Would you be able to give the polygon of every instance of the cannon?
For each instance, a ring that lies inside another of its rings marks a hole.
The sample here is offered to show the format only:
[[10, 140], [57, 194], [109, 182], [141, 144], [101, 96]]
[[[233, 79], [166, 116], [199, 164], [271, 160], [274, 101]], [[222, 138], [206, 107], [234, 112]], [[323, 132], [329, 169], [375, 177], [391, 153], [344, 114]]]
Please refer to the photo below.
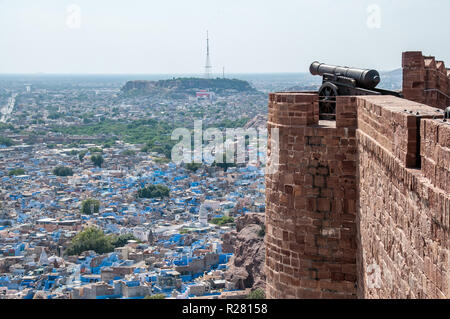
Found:
[[312, 75], [318, 75], [323, 77], [322, 85], [319, 90], [319, 113], [320, 119], [335, 119], [336, 96], [378, 95], [391, 95], [401, 97], [403, 96], [398, 92], [375, 88], [381, 81], [380, 75], [377, 70], [369, 69], [363, 69], [330, 65], [325, 64], [314, 61], [309, 68]]

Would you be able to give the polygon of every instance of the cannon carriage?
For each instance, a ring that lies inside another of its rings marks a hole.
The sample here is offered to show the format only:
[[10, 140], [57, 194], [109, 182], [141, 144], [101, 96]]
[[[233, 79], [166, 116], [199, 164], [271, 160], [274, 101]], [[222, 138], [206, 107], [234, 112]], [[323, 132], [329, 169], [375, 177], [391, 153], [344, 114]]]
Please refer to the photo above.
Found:
[[386, 90], [375, 88], [381, 81], [380, 75], [377, 70], [369, 69], [363, 69], [328, 65], [314, 61], [309, 68], [312, 75], [318, 75], [323, 77], [322, 85], [319, 90], [319, 113], [320, 119], [327, 120], [335, 120], [336, 96], [378, 95], [390, 95], [402, 97], [400, 92]]

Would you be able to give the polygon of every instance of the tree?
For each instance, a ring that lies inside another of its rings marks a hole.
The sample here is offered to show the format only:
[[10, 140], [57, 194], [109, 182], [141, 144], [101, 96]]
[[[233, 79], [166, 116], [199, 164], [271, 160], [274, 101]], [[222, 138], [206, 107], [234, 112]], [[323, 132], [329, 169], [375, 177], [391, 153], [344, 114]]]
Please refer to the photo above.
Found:
[[111, 239], [111, 241], [112, 245], [117, 248], [117, 247], [121, 247], [125, 246], [128, 242], [129, 240], [133, 240], [138, 241], [138, 239], [131, 234], [122, 234], [124, 235], [114, 236]]
[[258, 232], [258, 236], [260, 237], [264, 237], [265, 235], [265, 226], [261, 226], [260, 230]]
[[[102, 134], [115, 135], [126, 143], [137, 144], [149, 144], [143, 148], [143, 152], [163, 152], [166, 158], [170, 159], [172, 147], [176, 142], [171, 140], [171, 134], [174, 128], [174, 123], [170, 124], [160, 120], [146, 118], [129, 122], [121, 120], [114, 120], [108, 119], [104, 121], [93, 123], [95, 122], [89, 120], [90, 124], [83, 125], [57, 126], [51, 128], [52, 131], [62, 133], [68, 135], [85, 135], [89, 136], [98, 135], [100, 131]], [[101, 149], [93, 148], [96, 152]], [[93, 113], [88, 116], [93, 117]]]
[[167, 186], [161, 185], [149, 185], [148, 187], [142, 188], [138, 190], [138, 197], [141, 198], [161, 198], [168, 197], [170, 192], [169, 188]]
[[10, 138], [5, 138], [7, 137], [0, 136], [0, 145], [3, 145], [8, 147], [14, 145], [13, 139], [12, 141]]
[[90, 147], [92, 148], [88, 148], [88, 151], [91, 153], [103, 153], [103, 150], [101, 148], [97, 147]]
[[96, 227], [89, 227], [78, 233], [73, 239], [66, 252], [67, 255], [78, 255], [85, 251], [92, 250], [99, 254], [107, 253], [114, 251], [114, 247], [111, 242], [110, 238], [104, 234], [102, 230]]
[[101, 157], [103, 156], [99, 154], [97, 155], [93, 155], [91, 156], [91, 160], [94, 164], [96, 166], [100, 168], [101, 168], [102, 164], [104, 161], [103, 157]]
[[82, 162], [84, 161], [84, 156], [86, 155], [87, 151], [80, 151], [78, 155], [78, 157], [81, 163]]
[[201, 164], [197, 163], [187, 163], [186, 166], [187, 169], [193, 172], [196, 172], [201, 166]]
[[128, 156], [135, 156], [136, 154], [136, 152], [132, 150], [126, 150], [122, 152], [121, 155]]
[[53, 169], [53, 174], [57, 176], [73, 176], [73, 171], [70, 167], [58, 166]]
[[115, 141], [108, 141], [106, 142], [102, 145], [104, 149], [105, 148], [111, 148], [115, 145]]
[[247, 299], [265, 299], [265, 291], [259, 288], [251, 292], [247, 295]]
[[225, 172], [229, 169], [227, 168], [236, 167], [236, 164], [234, 162], [230, 163], [228, 163], [226, 158], [226, 154], [224, 154], [222, 163], [217, 163], [215, 160], [212, 165], [214, 168], [214, 166], [222, 168]]
[[222, 216], [224, 217], [217, 218], [213, 218], [211, 221], [211, 223], [221, 226], [229, 223], [233, 223], [234, 222], [234, 218], [226, 216]]
[[95, 214], [99, 212], [100, 203], [101, 202], [95, 199], [90, 198], [83, 201], [81, 207], [81, 213], [86, 215], [90, 215]]
[[13, 169], [9, 171], [8, 176], [18, 176], [23, 175], [25, 174], [25, 170], [21, 168], [15, 168], [17, 169]]

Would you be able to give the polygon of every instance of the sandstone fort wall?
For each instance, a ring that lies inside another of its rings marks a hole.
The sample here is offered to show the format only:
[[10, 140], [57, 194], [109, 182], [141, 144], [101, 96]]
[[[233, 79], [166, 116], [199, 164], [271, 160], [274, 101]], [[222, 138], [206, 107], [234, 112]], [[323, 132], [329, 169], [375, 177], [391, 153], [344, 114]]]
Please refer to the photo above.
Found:
[[422, 52], [418, 51], [412, 51], [408, 52], [404, 52], [402, 57], [403, 77], [403, 94], [406, 99], [412, 100], [420, 103], [424, 103], [431, 106], [443, 109], [450, 105], [450, 69], [445, 67], [445, 62], [436, 60], [434, 56], [423, 56]]
[[[426, 105], [390, 96], [338, 97], [336, 105], [336, 121], [318, 121], [318, 95], [311, 93], [275, 93], [270, 95], [268, 127], [270, 137], [274, 128], [279, 130], [279, 164], [276, 170], [266, 176], [266, 251], [267, 297], [275, 298], [449, 298], [449, 256], [450, 174], [450, 125], [442, 121], [442, 112]], [[275, 150], [269, 138], [269, 154]]]

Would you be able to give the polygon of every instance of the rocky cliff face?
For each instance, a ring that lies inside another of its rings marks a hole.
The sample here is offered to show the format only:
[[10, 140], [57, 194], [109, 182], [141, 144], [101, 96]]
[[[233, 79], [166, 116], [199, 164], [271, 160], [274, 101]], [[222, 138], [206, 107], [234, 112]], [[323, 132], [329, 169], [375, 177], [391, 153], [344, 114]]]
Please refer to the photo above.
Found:
[[244, 129], [254, 128], [257, 129], [266, 129], [267, 127], [267, 114], [260, 114], [258, 115], [257, 115], [252, 119], [248, 121], [244, 127]]
[[236, 230], [224, 236], [224, 244], [229, 245], [234, 244], [234, 255], [229, 262], [229, 267], [225, 274], [225, 278], [227, 281], [230, 289], [260, 288], [265, 289], [265, 276], [264, 272], [265, 254], [264, 238], [265, 220], [264, 214], [258, 213], [249, 213], [236, 219]]
[[148, 91], [154, 88], [154, 83], [153, 81], [149, 81], [137, 80], [135, 81], [129, 81], [125, 84], [121, 90], [124, 92], [127, 92], [135, 90], [140, 91]]

